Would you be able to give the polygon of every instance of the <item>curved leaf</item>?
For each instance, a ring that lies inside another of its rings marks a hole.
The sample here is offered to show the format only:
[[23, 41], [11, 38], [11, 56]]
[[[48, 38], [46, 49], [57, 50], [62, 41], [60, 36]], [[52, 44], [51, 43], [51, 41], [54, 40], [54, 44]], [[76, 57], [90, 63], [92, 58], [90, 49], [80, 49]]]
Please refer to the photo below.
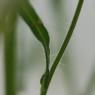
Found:
[[32, 6], [33, 5], [29, 5], [31, 4], [26, 0], [23, 0], [20, 4], [19, 12], [22, 17], [28, 25], [33, 31], [32, 30], [33, 33], [36, 37], [44, 46], [45, 47], [49, 47], [49, 36], [47, 30], [40, 19], [35, 11]]
[[19, 7], [19, 13], [21, 16], [31, 29], [33, 33], [36, 37], [43, 45], [45, 50], [46, 60], [46, 70], [45, 74], [44, 74], [46, 78], [45, 77], [41, 84], [45, 86], [45, 84], [47, 81], [46, 82], [47, 78], [48, 76], [49, 78], [49, 67], [50, 55], [50, 51], [49, 46], [50, 40], [47, 29], [46, 29], [41, 20], [33, 8], [31, 4], [30, 6], [30, 3], [26, 0], [20, 0], [23, 1], [18, 4], [20, 4]]

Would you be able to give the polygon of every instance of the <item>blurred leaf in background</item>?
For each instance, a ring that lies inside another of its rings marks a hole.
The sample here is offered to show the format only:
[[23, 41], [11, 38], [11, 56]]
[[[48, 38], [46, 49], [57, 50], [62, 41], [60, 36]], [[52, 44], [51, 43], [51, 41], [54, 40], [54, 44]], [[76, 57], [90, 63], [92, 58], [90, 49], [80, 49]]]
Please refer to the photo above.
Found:
[[[15, 86], [16, 88], [15, 76], [16, 78], [15, 74], [16, 76], [15, 69], [16, 71], [15, 64], [16, 63], [15, 56], [15, 40], [16, 42], [15, 38], [16, 36], [15, 32], [16, 28], [16, 24], [17, 14], [16, 15], [17, 11], [16, 6], [17, 6], [15, 2], [15, 0], [13, 1], [10, 0], [2, 2], [4, 3], [4, 7], [3, 5], [4, 8], [1, 10], [3, 10], [3, 14], [0, 14], [1, 17], [4, 17], [2, 18], [2, 22], [1, 24], [2, 30], [4, 34], [4, 53], [5, 61], [4, 59], [5, 65], [5, 89], [6, 95], [11, 95], [9, 94], [14, 95], [16, 95], [16, 91]], [[3, 25], [3, 28], [2, 26]]]

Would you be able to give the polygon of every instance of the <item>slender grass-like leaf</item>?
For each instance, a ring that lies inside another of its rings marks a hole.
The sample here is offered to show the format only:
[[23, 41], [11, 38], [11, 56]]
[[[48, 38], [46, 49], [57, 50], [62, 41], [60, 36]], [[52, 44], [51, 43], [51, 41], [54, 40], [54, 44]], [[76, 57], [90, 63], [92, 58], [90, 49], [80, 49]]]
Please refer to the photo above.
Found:
[[[61, 59], [63, 54], [64, 54], [66, 48], [70, 40], [73, 33], [75, 27], [80, 13], [84, 0], [79, 0], [78, 5], [76, 9], [76, 11], [72, 21], [71, 25], [69, 29], [66, 37], [59, 52], [56, 58], [55, 59], [55, 60], [50, 70], [49, 77], [47, 90], [48, 90], [48, 88], [54, 73], [60, 60]], [[43, 94], [44, 95], [46, 95], [47, 91]]]
[[83, 3], [84, 0], [79, 0], [78, 6], [76, 10], [75, 14], [70, 27], [68, 33], [64, 42], [55, 60], [53, 65], [52, 66], [50, 73], [51, 74], [50, 79], [51, 81], [51, 76], [52, 76], [60, 60], [68, 44], [73, 33], [75, 27], [80, 13]]
[[41, 89], [42, 91], [40, 92], [44, 92], [44, 91], [43, 87], [44, 89], [47, 85], [47, 81], [49, 76], [49, 64], [50, 58], [49, 59], [50, 55], [49, 43], [50, 41], [47, 29], [46, 29], [41, 20], [32, 6], [33, 5], [29, 5], [31, 4], [26, 0], [21, 0], [23, 1], [18, 4], [20, 4], [19, 7], [19, 13], [24, 20], [28, 25], [37, 39], [41, 42], [44, 48], [46, 57], [46, 70], [44, 74], [41, 79], [41, 83], [42, 85]]
[[39, 41], [43, 44], [45, 48], [48, 47], [49, 49], [49, 36], [47, 31], [45, 27], [37, 14], [32, 6], [33, 5], [29, 5], [31, 4], [26, 0], [23, 0], [21, 4], [20, 2], [21, 5], [19, 6], [21, 6], [19, 10], [19, 13], [28, 25], [32, 30], [33, 33]]
[[23, 0], [20, 4], [19, 11], [19, 13], [21, 16], [31, 29], [33, 33], [36, 37], [43, 45], [45, 49], [45, 51], [47, 54], [48, 56], [49, 54], [50, 51], [49, 50], [49, 43], [50, 41], [49, 36], [47, 30], [43, 24], [39, 17], [33, 8], [31, 4], [30, 6], [30, 4], [27, 0]]

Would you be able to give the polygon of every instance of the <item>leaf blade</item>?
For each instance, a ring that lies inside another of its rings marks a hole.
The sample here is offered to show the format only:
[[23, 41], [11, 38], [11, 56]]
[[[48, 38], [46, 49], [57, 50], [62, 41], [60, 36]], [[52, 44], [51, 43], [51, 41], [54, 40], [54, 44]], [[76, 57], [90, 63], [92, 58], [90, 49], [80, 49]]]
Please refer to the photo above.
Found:
[[49, 46], [50, 40], [48, 32], [41, 20], [34, 9], [33, 8], [31, 4], [30, 6], [30, 4], [27, 0], [23, 0], [23, 4], [21, 1], [20, 5], [20, 9], [19, 12], [21, 16], [28, 25], [32, 31], [36, 38], [41, 42], [43, 46], [45, 51], [46, 61], [46, 70], [44, 74], [45, 75], [43, 80], [42, 81], [41, 86], [41, 91], [42, 89], [42, 88], [46, 88], [46, 85], [48, 81], [47, 80], [49, 76], [49, 70], [50, 56], [50, 50]]
[[24, 20], [28, 25], [32, 31], [33, 33], [36, 37], [44, 46], [44, 47], [48, 47], [49, 49], [49, 43], [50, 41], [48, 32], [41, 20], [32, 6], [33, 5], [29, 5], [31, 4], [26, 0], [21, 1], [24, 3], [20, 3], [19, 13]]

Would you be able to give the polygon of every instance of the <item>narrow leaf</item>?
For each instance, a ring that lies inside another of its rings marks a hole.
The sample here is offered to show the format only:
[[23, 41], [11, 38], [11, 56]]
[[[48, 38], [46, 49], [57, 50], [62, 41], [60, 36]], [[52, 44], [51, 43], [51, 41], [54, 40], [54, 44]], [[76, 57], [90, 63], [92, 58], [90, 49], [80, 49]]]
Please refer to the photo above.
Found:
[[81, 10], [84, 0], [79, 0], [78, 5], [76, 9], [76, 11], [72, 21], [71, 25], [69, 29], [66, 37], [59, 52], [55, 60], [53, 65], [52, 65], [50, 73], [50, 77], [49, 82], [50, 82], [53, 75], [60, 60], [61, 60], [62, 56], [64, 53], [67, 46], [68, 45], [73, 33], [78, 20]]
[[19, 13], [22, 17], [24, 20], [32, 30], [33, 33], [36, 37], [44, 46], [45, 47], [49, 48], [49, 36], [47, 31], [45, 27], [37, 14], [33, 8], [31, 4], [30, 6], [30, 4], [27, 0], [23, 0], [20, 4]]
[[[84, 0], [79, 0], [78, 5], [75, 12], [73, 19], [71, 23], [71, 25], [69, 29], [66, 37], [61, 47], [61, 50], [60, 48], [58, 55], [57, 53], [57, 57], [56, 57], [54, 62], [50, 70], [48, 82], [47, 86], [47, 90], [48, 90], [48, 88], [54, 73], [57, 67], [59, 62], [61, 59], [63, 55], [70, 40], [74, 31], [76, 25], [81, 11], [81, 9], [83, 5]], [[42, 95], [46, 95], [47, 93], [47, 91], [45, 91], [46, 92]]]
[[41, 20], [32, 6], [33, 5], [29, 5], [31, 4], [26, 0], [23, 0], [23, 1], [18, 4], [20, 4], [19, 7], [19, 13], [24, 20], [28, 25], [37, 39], [41, 42], [43, 46], [45, 51], [46, 61], [46, 71], [44, 75], [44, 78], [42, 78], [42, 83], [41, 84], [45, 86], [47, 81], [47, 79], [49, 76], [49, 68], [50, 54], [49, 44], [50, 40], [49, 37], [48, 32]]

